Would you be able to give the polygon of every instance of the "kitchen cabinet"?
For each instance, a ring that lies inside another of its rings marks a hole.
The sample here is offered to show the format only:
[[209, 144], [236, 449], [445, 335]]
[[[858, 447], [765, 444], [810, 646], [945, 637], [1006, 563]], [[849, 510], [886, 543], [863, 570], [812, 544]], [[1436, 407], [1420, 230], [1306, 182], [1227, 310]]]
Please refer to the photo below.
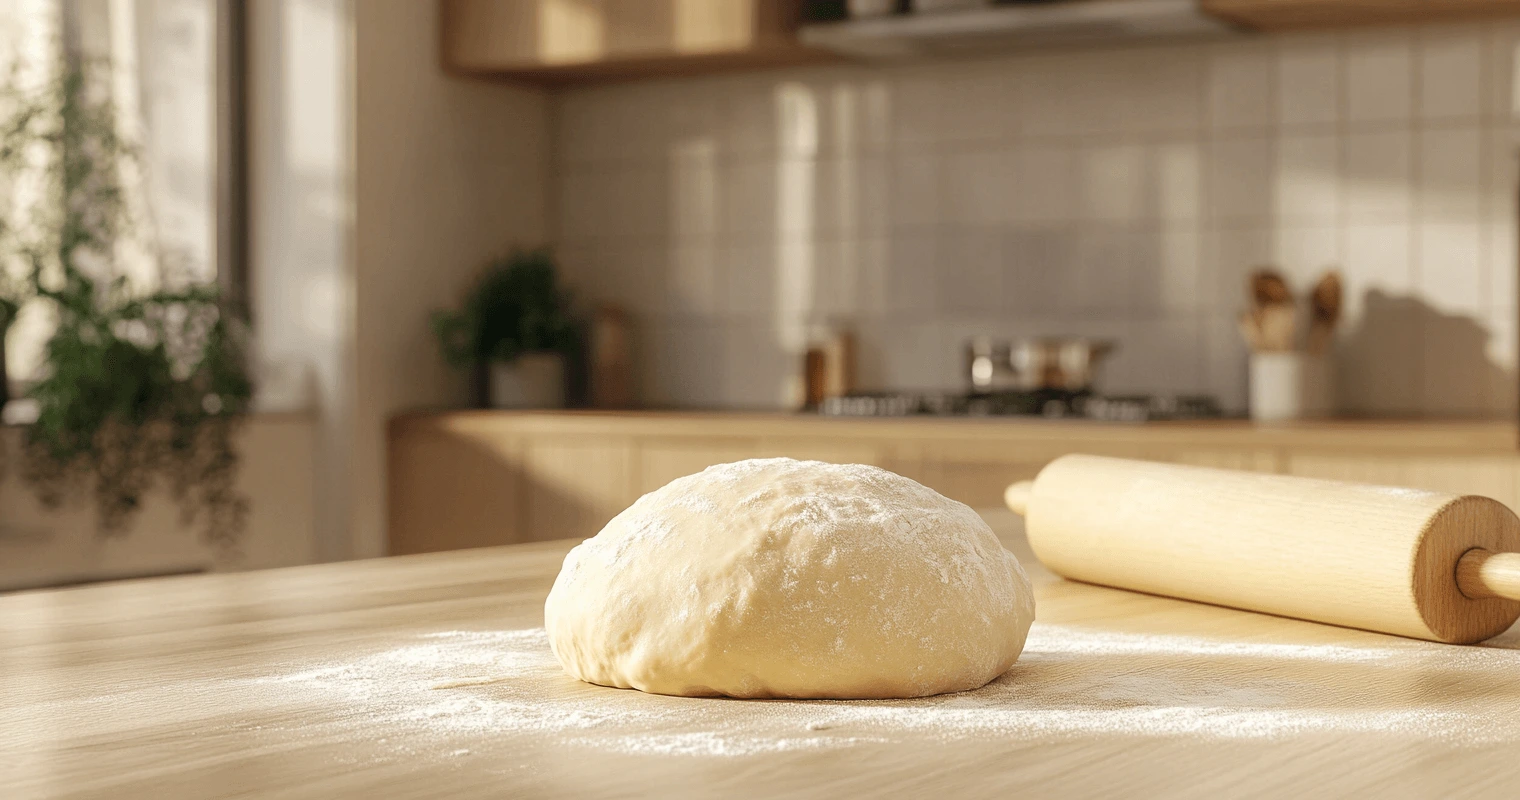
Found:
[[548, 84], [637, 78], [735, 68], [775, 66], [821, 60], [822, 52], [800, 45], [794, 36], [801, 8], [797, 0], [493, 0], [442, 0], [442, 55], [447, 70]]
[[521, 541], [526, 493], [523, 484], [523, 441], [521, 436], [482, 436], [467, 426], [438, 427], [425, 436], [391, 436], [388, 447], [389, 553], [399, 554], [478, 547], [506, 541]]
[[[1046, 463], [1072, 450], [1060, 443], [1000, 441], [995, 438], [983, 441], [928, 442], [908, 452], [898, 452], [884, 466], [933, 488], [951, 498], [977, 508], [1001, 507], [1004, 490], [1013, 482], [1032, 479]], [[1089, 448], [1089, 452], [1096, 450], [1105, 455], [1139, 455], [1134, 449], [1117, 444]]]
[[659, 488], [674, 479], [699, 472], [711, 466], [752, 457], [758, 451], [754, 440], [718, 438], [694, 443], [659, 439], [647, 442], [638, 448], [638, 493], [642, 495]]
[[1199, 0], [1205, 12], [1251, 29], [1269, 31], [1398, 23], [1414, 23], [1520, 14], [1520, 0]]
[[633, 445], [627, 438], [572, 437], [568, 439], [537, 438], [526, 446], [522, 463], [526, 510], [524, 538], [530, 542], [584, 536], [584, 531], [597, 530], [636, 499], [633, 481]]
[[1512, 506], [1520, 505], [1520, 456], [1515, 425], [1503, 423], [1311, 423], [1261, 428], [1244, 422], [1100, 424], [1085, 421], [937, 419], [833, 419], [808, 415], [606, 412], [459, 412], [403, 416], [393, 421], [390, 433], [389, 551], [396, 554], [589, 536], [642, 494], [715, 464], [756, 457], [784, 456], [883, 466], [979, 509], [999, 508], [1008, 483], [1033, 478], [1046, 463], [1069, 452], [1399, 485], [1490, 496]]

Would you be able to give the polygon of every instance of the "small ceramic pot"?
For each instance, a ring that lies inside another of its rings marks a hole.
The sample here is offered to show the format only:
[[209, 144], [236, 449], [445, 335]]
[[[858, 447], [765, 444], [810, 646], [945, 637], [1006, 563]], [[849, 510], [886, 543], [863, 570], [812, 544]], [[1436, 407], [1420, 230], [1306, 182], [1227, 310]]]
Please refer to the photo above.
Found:
[[566, 363], [563, 355], [556, 352], [531, 352], [522, 354], [516, 360], [494, 362], [489, 365], [489, 400], [491, 408], [504, 409], [548, 409], [565, 407], [566, 394]]

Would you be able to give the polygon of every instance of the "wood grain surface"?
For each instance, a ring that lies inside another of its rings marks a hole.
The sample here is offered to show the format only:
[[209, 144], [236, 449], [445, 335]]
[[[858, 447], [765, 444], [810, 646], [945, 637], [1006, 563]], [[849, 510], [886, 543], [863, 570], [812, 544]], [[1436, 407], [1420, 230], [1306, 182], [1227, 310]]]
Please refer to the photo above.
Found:
[[662, 697], [579, 684], [560, 673], [541, 631], [543, 600], [570, 542], [553, 542], [250, 573], [161, 579], [0, 597], [0, 791], [7, 800], [42, 797], [630, 797], [1061, 796], [1267, 797], [1271, 796], [1514, 797], [1520, 773], [1520, 628], [1476, 648], [1419, 642], [1061, 581], [1039, 568], [1016, 533], [1004, 539], [1031, 566], [1039, 597], [1038, 618], [1025, 654], [1007, 675], [979, 691], [922, 700], [878, 702], [766, 702]]

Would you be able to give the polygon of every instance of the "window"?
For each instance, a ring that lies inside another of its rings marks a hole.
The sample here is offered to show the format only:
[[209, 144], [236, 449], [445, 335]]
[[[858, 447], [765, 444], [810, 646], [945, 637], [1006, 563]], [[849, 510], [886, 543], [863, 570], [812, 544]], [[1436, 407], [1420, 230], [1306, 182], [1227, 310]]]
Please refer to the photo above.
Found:
[[[110, 94], [118, 110], [120, 129], [139, 149], [138, 168], [123, 176], [130, 204], [143, 227], [138, 237], [153, 242], [153, 251], [169, 254], [172, 267], [191, 279], [221, 282], [235, 302], [241, 301], [243, 237], [241, 109], [242, 3], [228, 0], [8, 0], [0, 5], [0, 79], [40, 83], [58, 69], [65, 53], [109, 66]], [[12, 379], [37, 375], [43, 345], [52, 327], [44, 306], [36, 304], [24, 311], [5, 342]], [[160, 267], [158, 260], [126, 252], [118, 265], [136, 281], [151, 285]], [[0, 198], [8, 212], [25, 202], [25, 176], [0, 176]]]

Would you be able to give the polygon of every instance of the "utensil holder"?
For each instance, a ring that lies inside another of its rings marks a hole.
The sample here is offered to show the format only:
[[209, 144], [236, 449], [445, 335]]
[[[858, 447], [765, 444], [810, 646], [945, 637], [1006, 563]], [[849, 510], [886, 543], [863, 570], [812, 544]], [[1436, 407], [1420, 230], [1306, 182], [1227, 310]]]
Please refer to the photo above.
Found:
[[1324, 356], [1299, 352], [1257, 352], [1250, 356], [1250, 413], [1253, 420], [1260, 422], [1280, 422], [1327, 417], [1330, 413], [1332, 404], [1330, 363]]

